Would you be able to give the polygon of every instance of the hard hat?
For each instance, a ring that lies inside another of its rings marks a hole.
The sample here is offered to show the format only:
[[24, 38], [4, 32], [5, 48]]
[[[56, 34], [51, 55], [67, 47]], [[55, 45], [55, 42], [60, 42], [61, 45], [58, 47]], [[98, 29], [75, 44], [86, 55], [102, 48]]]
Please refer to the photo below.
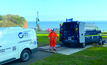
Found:
[[51, 29], [51, 31], [54, 31], [54, 29]]

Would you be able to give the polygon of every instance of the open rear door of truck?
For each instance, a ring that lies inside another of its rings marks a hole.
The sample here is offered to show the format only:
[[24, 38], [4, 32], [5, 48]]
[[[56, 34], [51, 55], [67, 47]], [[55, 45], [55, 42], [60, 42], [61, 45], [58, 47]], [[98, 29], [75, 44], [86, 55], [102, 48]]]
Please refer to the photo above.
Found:
[[79, 43], [85, 43], [85, 32], [84, 31], [85, 27], [85, 23], [81, 22], [79, 24]]
[[59, 40], [60, 41], [64, 40], [63, 39], [63, 24], [61, 22], [60, 27], [60, 31], [59, 34], [60, 32], [59, 37], [60, 35]]

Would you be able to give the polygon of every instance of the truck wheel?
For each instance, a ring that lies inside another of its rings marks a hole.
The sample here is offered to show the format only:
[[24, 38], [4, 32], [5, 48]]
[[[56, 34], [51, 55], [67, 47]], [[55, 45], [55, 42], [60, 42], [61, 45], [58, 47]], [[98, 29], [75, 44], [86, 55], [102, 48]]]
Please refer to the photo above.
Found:
[[106, 44], [105, 43], [104, 39], [102, 42], [102, 45]]
[[30, 56], [30, 51], [28, 50], [24, 50], [21, 54], [20, 60], [24, 62], [29, 60]]
[[64, 43], [59, 44], [62, 45], [64, 45]]
[[99, 45], [102, 45], [102, 40], [100, 38]]
[[81, 46], [83, 48], [85, 48], [86, 44], [84, 43], [82, 43]]

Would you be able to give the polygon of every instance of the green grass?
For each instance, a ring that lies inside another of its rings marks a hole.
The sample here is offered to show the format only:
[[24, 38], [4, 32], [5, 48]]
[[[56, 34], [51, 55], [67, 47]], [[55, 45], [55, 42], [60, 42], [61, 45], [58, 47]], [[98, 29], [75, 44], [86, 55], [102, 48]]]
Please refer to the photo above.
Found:
[[107, 37], [107, 36], [102, 36], [103, 39], [106, 39]]
[[[49, 36], [37, 36], [38, 40], [38, 46], [40, 46], [49, 45], [50, 43], [48, 37]], [[56, 44], [62, 43], [59, 41], [59, 36], [57, 36]]]
[[[49, 34], [51, 32], [43, 31], [36, 31], [37, 34]], [[59, 34], [59, 31], [54, 31], [58, 34]]]
[[[37, 36], [48, 36], [50, 34], [37, 34]], [[59, 36], [59, 34], [56, 35]]]
[[103, 32], [100, 34], [107, 34], [107, 32]]
[[[94, 47], [86, 49], [82, 51], [69, 55], [65, 55], [56, 53], [50, 56], [38, 61], [31, 64], [29, 65], [106, 65], [107, 63], [107, 48], [105, 47], [99, 46], [95, 47], [94, 45]], [[41, 46], [45, 45], [49, 45], [49, 43], [48, 34], [37, 34], [38, 41], [38, 45]], [[59, 35], [58, 35], [56, 43], [62, 43], [60, 42], [59, 41]], [[103, 38], [107, 38], [107, 36], [102, 36]]]
[[99, 47], [94, 47], [86, 49], [82, 51], [69, 55], [65, 55], [56, 53], [43, 59], [38, 61], [31, 64], [29, 65], [107, 65], [107, 48], [105, 47], [97, 46]]
[[[48, 38], [48, 34], [37, 34], [38, 42], [38, 46], [40, 46], [49, 45], [50, 43]], [[57, 39], [56, 44], [62, 43], [59, 41], [59, 34], [57, 34]], [[102, 36], [103, 39], [107, 38], [107, 36]]]

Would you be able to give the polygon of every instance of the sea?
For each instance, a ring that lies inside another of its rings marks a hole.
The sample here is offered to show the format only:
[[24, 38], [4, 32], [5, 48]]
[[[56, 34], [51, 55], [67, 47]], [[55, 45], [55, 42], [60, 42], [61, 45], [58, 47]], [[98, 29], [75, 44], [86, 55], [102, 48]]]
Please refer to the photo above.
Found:
[[[52, 29], [59, 29], [60, 27], [60, 23], [66, 22], [64, 21], [40, 21], [39, 24], [40, 28], [45, 30], [49, 28]], [[82, 22], [90, 23], [94, 23], [98, 28], [100, 30], [103, 32], [107, 32], [107, 21], [82, 21]], [[27, 21], [28, 23], [28, 28], [35, 28], [36, 26], [36, 21]], [[81, 21], [80, 21], [80, 22], [81, 22]]]

